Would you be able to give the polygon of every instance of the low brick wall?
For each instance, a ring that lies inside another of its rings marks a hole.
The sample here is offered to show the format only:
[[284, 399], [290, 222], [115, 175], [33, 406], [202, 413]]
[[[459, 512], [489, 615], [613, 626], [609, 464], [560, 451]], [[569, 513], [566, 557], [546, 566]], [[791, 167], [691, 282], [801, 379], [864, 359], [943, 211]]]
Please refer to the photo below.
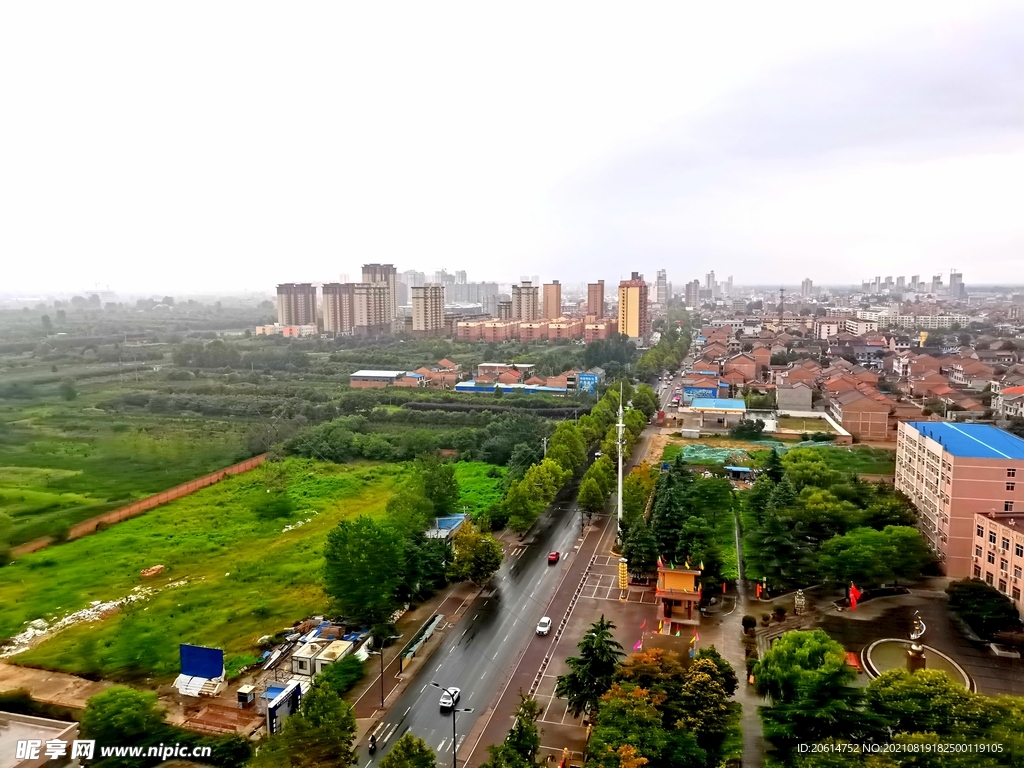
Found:
[[[70, 528], [68, 539], [76, 539], [94, 533], [101, 524], [111, 525], [142, 514], [159, 506], [191, 494], [201, 489], [219, 482], [229, 476], [243, 473], [251, 470], [263, 463], [266, 459], [266, 454], [262, 454], [164, 491], [79, 523]], [[51, 537], [42, 537], [14, 548], [13, 553], [16, 557], [45, 548], [54, 542]]]

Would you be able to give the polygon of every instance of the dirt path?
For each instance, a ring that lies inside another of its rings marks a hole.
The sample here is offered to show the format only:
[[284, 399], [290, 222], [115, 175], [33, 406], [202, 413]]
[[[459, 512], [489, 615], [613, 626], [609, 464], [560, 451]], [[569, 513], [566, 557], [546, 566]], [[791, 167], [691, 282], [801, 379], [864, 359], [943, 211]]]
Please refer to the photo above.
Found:
[[23, 689], [27, 690], [33, 699], [49, 704], [76, 709], [84, 709], [89, 698], [111, 687], [114, 683], [104, 682], [95, 682], [71, 675], [63, 673], [20, 667], [0, 662], [0, 691]]

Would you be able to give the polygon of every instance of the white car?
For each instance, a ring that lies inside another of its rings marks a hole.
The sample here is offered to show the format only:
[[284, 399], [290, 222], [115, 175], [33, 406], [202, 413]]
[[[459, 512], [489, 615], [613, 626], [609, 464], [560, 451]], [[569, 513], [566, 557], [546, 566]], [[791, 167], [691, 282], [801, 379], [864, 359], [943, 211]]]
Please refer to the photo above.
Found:
[[451, 688], [443, 691], [440, 700], [440, 708], [443, 710], [452, 709], [459, 700], [461, 692], [459, 688]]
[[536, 635], [546, 636], [550, 631], [552, 624], [551, 618], [547, 617], [542, 617], [536, 628]]

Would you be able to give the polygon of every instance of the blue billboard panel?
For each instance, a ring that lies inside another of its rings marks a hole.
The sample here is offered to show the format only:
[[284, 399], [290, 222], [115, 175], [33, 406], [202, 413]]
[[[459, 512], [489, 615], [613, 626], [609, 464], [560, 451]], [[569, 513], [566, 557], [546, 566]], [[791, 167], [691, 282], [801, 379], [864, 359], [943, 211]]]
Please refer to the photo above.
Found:
[[693, 387], [683, 387], [684, 401], [688, 402], [696, 398], [716, 398], [718, 394], [718, 387], [705, 387], [695, 386]]
[[598, 374], [588, 373], [581, 373], [578, 375], [577, 382], [578, 390], [592, 395], [596, 390], [599, 380]]
[[187, 644], [179, 644], [181, 674], [189, 676], [211, 679], [222, 677], [224, 673], [224, 654], [222, 649], [218, 649]]

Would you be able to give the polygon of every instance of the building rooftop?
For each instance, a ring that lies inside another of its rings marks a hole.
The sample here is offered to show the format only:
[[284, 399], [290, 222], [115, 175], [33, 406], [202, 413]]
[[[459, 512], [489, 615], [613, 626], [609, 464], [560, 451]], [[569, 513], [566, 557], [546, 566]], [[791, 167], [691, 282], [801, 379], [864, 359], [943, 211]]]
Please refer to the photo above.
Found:
[[694, 398], [690, 406], [693, 409], [719, 410], [736, 411], [746, 411], [746, 406], [744, 400], [732, 398]]
[[406, 375], [406, 371], [402, 370], [360, 370], [351, 374], [351, 377], [362, 377], [385, 378], [389, 378], [400, 377]]
[[947, 451], [955, 456], [974, 458], [1019, 459], [1024, 461], [1024, 439], [990, 425], [980, 424], [956, 424], [945, 422], [907, 422], [908, 426], [942, 444]]

